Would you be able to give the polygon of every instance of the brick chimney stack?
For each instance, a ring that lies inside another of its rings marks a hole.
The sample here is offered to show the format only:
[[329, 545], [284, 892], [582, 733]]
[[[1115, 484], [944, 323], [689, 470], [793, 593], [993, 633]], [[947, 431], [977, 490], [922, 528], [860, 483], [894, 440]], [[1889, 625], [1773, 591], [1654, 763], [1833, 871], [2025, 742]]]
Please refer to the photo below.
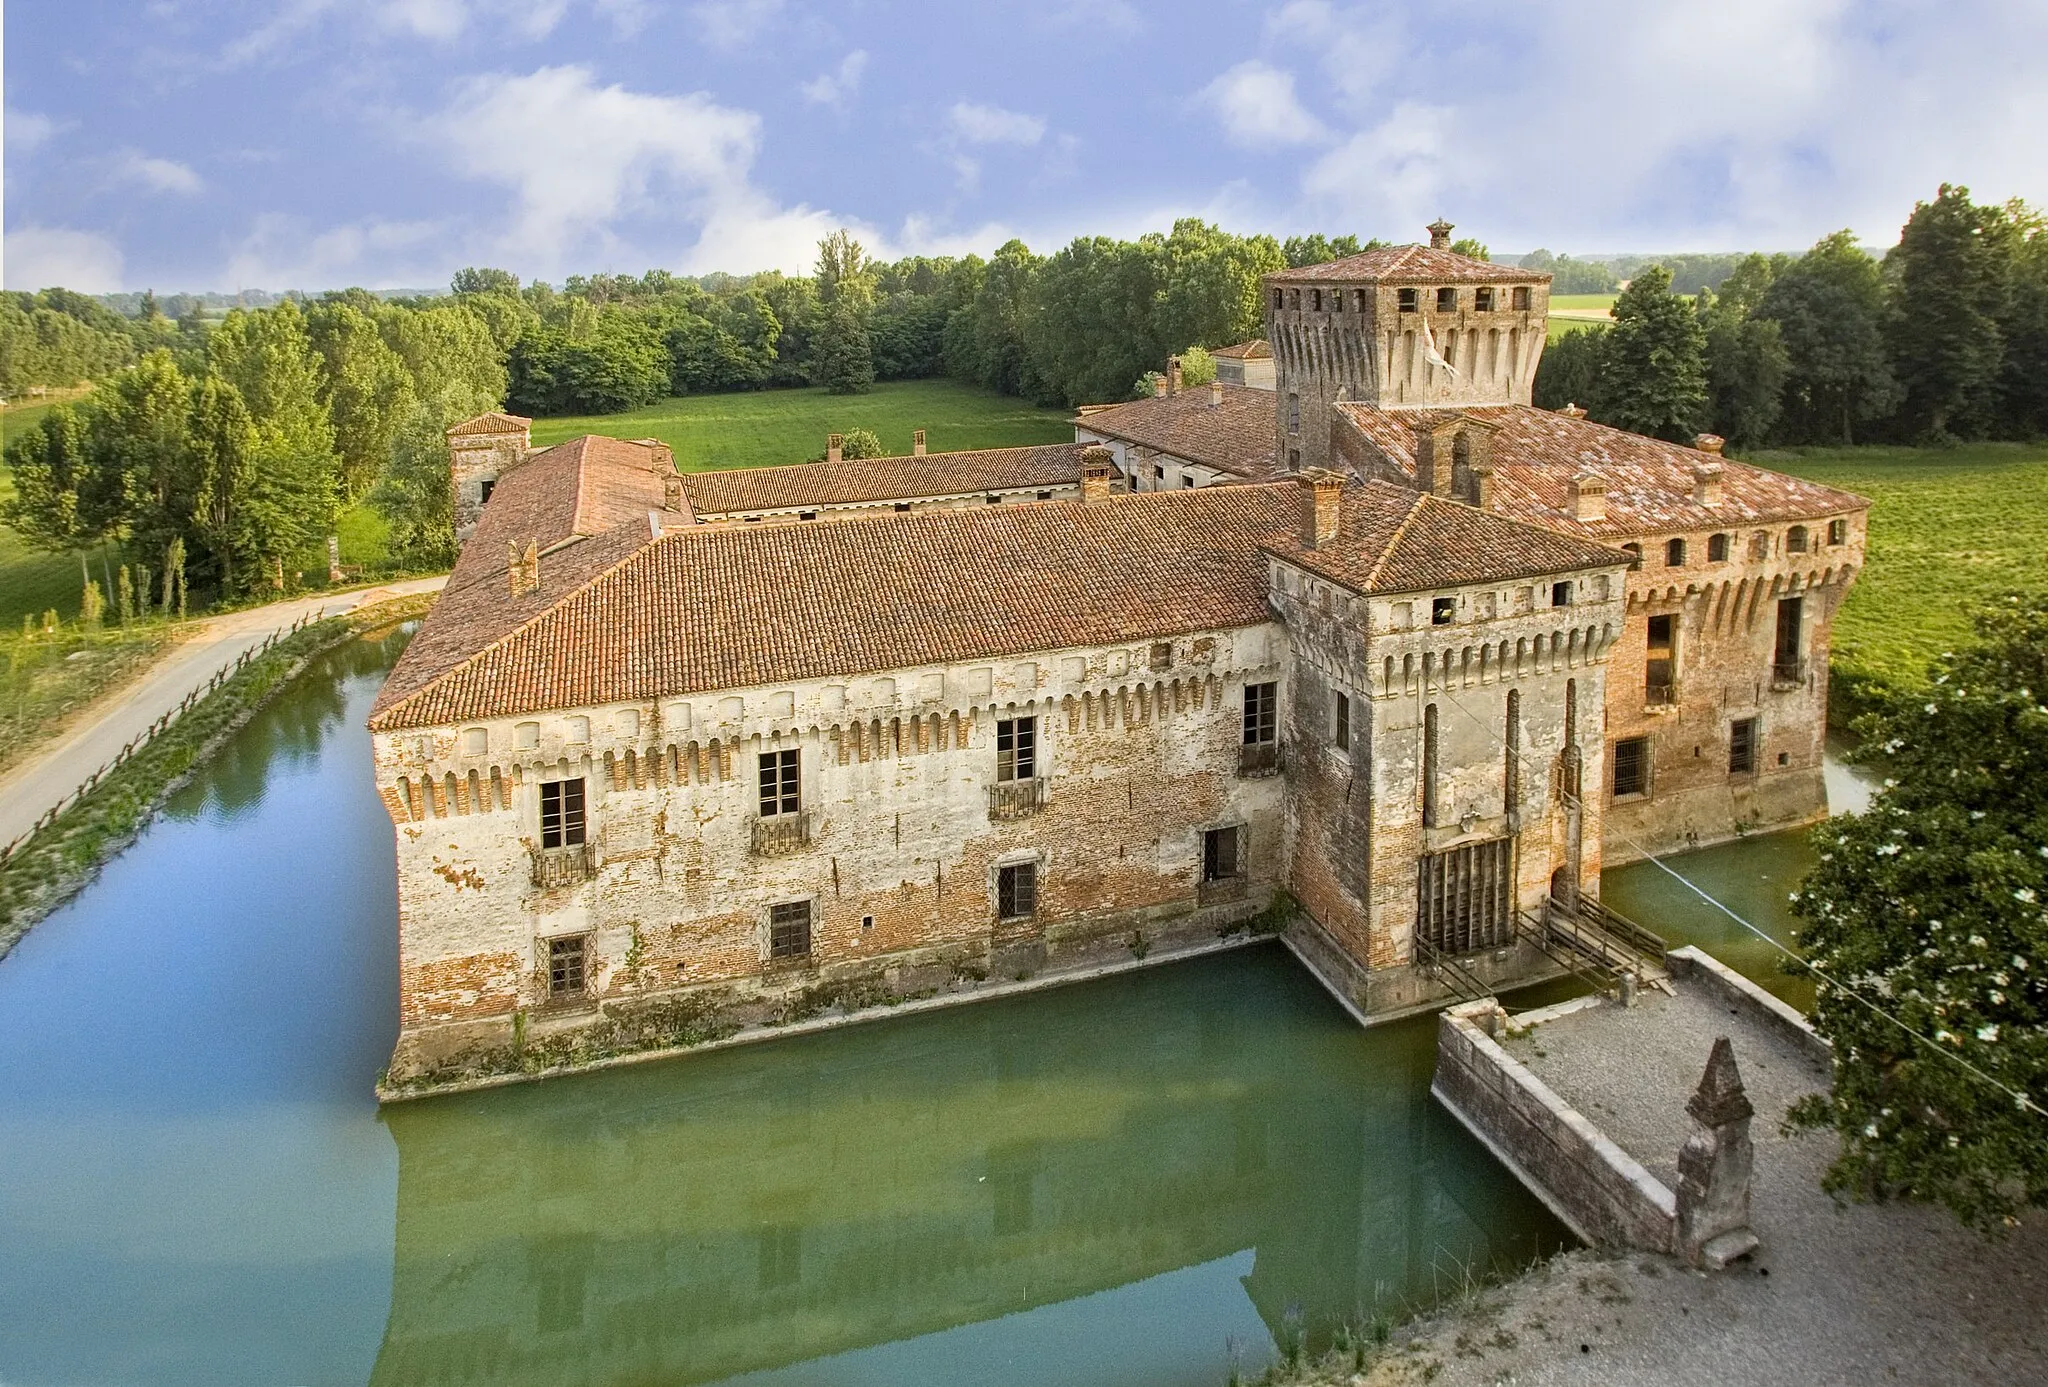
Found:
[[913, 430], [913, 456], [918, 457], [925, 456], [927, 451], [926, 433], [924, 429]]
[[522, 549], [516, 541], [508, 542], [508, 577], [510, 594], [516, 596], [537, 591], [540, 585], [540, 571], [539, 556], [536, 542], [530, 539]]
[[837, 463], [843, 461], [843, 435], [836, 433], [829, 433], [825, 460], [829, 463]]
[[1334, 540], [1339, 532], [1340, 503], [1344, 484], [1344, 474], [1331, 469], [1311, 467], [1299, 472], [1300, 502], [1300, 541], [1307, 548], [1318, 548]]
[[1705, 507], [1719, 506], [1723, 499], [1724, 468], [1719, 462], [1697, 463], [1693, 469], [1693, 499], [1695, 504]]
[[1451, 245], [1451, 234], [1454, 229], [1454, 225], [1441, 218], [1429, 225], [1427, 229], [1430, 234], [1430, 248], [1440, 250], [1448, 250]]
[[1584, 521], [1605, 519], [1606, 514], [1607, 488], [1603, 478], [1593, 472], [1582, 472], [1573, 478], [1568, 489], [1568, 499], [1576, 519]]
[[1171, 395], [1178, 394], [1182, 387], [1182, 365], [1180, 357], [1176, 355], [1168, 357], [1166, 374], [1167, 386], [1167, 393]]
[[1725, 446], [1725, 438], [1709, 433], [1699, 433], [1695, 437], [1693, 446], [1700, 451], [1718, 456], [1722, 454]]
[[679, 475], [671, 473], [663, 477], [663, 510], [676, 513], [682, 509], [683, 495], [683, 485]]
[[1163, 374], [1154, 379], [1153, 386], [1153, 393], [1156, 398], [1164, 398], [1168, 392], [1168, 384], [1167, 379]]
[[1107, 500], [1111, 493], [1111, 479], [1114, 471], [1113, 454], [1108, 447], [1093, 444], [1081, 451], [1081, 473], [1080, 496], [1083, 503], [1095, 503]]
[[1223, 399], [1223, 387], [1219, 381], [1211, 381], [1209, 388], [1209, 405], [1213, 408], [1221, 406]]

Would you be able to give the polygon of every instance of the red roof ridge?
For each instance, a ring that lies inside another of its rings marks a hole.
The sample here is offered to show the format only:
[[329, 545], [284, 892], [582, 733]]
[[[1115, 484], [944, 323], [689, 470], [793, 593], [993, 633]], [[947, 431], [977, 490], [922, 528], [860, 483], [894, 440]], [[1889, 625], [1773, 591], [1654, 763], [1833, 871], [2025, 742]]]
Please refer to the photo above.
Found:
[[1430, 497], [1429, 493], [1417, 492], [1413, 503], [1400, 521], [1365, 578], [1368, 586], [1375, 584], [1395, 553], [1402, 540]]

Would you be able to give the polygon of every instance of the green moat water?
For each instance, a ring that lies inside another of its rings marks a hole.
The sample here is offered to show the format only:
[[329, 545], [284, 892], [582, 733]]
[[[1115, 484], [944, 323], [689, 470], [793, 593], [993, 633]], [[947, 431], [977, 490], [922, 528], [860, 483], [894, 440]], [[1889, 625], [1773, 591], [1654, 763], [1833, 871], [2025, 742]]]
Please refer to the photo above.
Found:
[[[1434, 1029], [1427, 1019], [1362, 1032], [1273, 944], [1038, 994], [672, 1061], [378, 1110], [368, 1095], [396, 1031], [390, 826], [368, 783], [364, 715], [403, 635], [343, 646], [255, 720], [128, 853], [0, 963], [0, 1384], [209, 1383], [1087, 1383], [1203, 1387], [1270, 1358], [1276, 1336], [1389, 1318], [1563, 1245], [1564, 1231], [1427, 1097]], [[1797, 850], [1780, 846], [1758, 891], [1757, 840], [1735, 846], [1724, 897], [1739, 909], [1782, 899]], [[1675, 934], [1648, 886], [1632, 910]]]

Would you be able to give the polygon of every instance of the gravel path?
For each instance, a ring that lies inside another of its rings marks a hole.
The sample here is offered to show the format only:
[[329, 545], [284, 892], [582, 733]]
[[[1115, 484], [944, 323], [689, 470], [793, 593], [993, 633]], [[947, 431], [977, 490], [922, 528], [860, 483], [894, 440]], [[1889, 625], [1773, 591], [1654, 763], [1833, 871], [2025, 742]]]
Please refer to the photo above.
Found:
[[1667, 1182], [1689, 1124], [1681, 1104], [1697, 1083], [1714, 1035], [1729, 1034], [1757, 1115], [1753, 1223], [1763, 1243], [1755, 1258], [1712, 1276], [1650, 1254], [1575, 1253], [1557, 1260], [1444, 1319], [1419, 1326], [1402, 1350], [1361, 1379], [1341, 1375], [1324, 1381], [1433, 1382], [1439, 1387], [1569, 1384], [1687, 1387], [1776, 1384], [1792, 1387], [2048, 1383], [2048, 1218], [2036, 1219], [2000, 1242], [1986, 1242], [1935, 1209], [1898, 1204], [1837, 1207], [1819, 1187], [1834, 1144], [1825, 1134], [1782, 1135], [1777, 1120], [1791, 1100], [1823, 1078], [1786, 1041], [1694, 993], [1674, 999], [1651, 993], [1632, 1012], [1606, 1006], [1560, 1018], [1509, 1044], [1513, 1052]]

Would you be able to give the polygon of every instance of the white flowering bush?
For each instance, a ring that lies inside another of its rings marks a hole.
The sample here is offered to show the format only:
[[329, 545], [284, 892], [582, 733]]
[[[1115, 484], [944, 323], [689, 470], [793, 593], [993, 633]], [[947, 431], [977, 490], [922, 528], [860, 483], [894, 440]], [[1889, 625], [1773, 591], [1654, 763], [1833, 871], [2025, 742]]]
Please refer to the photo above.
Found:
[[1996, 1229], [2048, 1200], [2048, 891], [2048, 593], [2009, 599], [1978, 615], [1978, 641], [1939, 660], [1930, 689], [1890, 700], [1856, 724], [1889, 773], [1866, 814], [1835, 819], [1815, 830], [1820, 859], [1792, 901], [1818, 990], [1814, 1024], [1835, 1046], [1834, 1090], [1794, 1109], [1795, 1124], [1835, 1128], [1843, 1146], [1826, 1179], [1829, 1190], [1858, 1198], [1906, 1197], [1938, 1201], [1974, 1228]]

